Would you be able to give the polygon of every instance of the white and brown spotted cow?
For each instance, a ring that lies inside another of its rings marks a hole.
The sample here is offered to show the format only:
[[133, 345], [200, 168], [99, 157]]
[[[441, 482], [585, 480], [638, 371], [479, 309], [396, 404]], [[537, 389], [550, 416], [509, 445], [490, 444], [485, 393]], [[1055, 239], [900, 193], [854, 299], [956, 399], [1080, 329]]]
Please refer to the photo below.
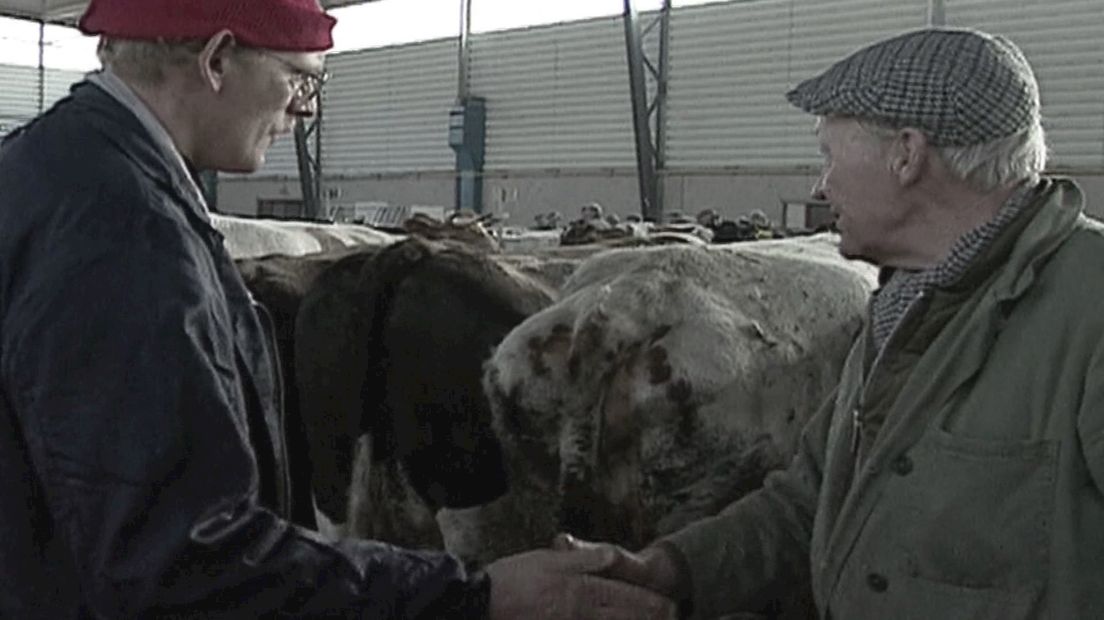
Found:
[[818, 237], [709, 247], [675, 246], [605, 252], [583, 263], [564, 287], [559, 302], [532, 316], [508, 334], [486, 365], [484, 383], [508, 469], [510, 490], [505, 496], [477, 508], [441, 511], [437, 516], [447, 547], [467, 559], [486, 560], [545, 544], [560, 530], [635, 547], [708, 515], [759, 486], [765, 474], [788, 463], [801, 427], [833, 387], [875, 281], [873, 268], [839, 258], [834, 237]]

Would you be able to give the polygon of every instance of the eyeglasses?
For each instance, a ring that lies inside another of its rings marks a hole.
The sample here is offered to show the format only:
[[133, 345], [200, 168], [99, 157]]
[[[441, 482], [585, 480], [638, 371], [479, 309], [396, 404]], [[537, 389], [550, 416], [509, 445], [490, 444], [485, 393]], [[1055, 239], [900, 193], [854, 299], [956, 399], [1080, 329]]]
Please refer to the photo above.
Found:
[[330, 73], [323, 71], [317, 73], [306, 71], [283, 58], [259, 48], [249, 48], [254, 52], [273, 59], [286, 67], [292, 74], [293, 97], [292, 101], [296, 107], [306, 106], [320, 93], [323, 86], [330, 79]]

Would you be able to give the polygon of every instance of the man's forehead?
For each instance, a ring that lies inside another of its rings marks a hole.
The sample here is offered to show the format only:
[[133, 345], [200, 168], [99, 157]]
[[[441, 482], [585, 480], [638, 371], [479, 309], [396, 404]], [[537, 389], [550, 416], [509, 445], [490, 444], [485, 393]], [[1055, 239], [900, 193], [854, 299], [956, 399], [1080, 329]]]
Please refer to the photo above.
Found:
[[846, 135], [847, 130], [858, 126], [858, 121], [852, 117], [830, 116], [817, 116], [814, 125], [814, 133], [818, 138], [825, 139], [833, 135], [839, 136]]

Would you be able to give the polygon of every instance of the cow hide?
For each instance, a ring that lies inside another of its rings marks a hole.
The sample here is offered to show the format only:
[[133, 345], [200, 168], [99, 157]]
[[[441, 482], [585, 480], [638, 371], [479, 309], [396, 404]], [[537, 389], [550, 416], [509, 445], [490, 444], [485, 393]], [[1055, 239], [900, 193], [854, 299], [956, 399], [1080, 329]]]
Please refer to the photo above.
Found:
[[517, 324], [552, 301], [553, 291], [523, 270], [556, 281], [558, 271], [547, 274], [529, 260], [492, 255], [459, 244], [410, 238], [369, 257], [349, 257], [323, 274], [301, 305], [296, 328], [297, 377], [310, 446], [316, 497], [320, 511], [344, 534], [416, 547], [441, 546], [441, 537], [432, 515], [441, 506], [462, 507], [483, 503], [503, 493], [506, 483], [500, 448], [491, 431], [489, 406], [481, 390], [482, 366], [500, 340]]
[[343, 249], [304, 256], [271, 255], [262, 257], [235, 260], [235, 264], [251, 294], [265, 309], [271, 319], [271, 325], [282, 382], [282, 395], [288, 466], [292, 481], [293, 521], [310, 528], [316, 524], [310, 491], [311, 485], [311, 466], [305, 435], [305, 426], [299, 406], [299, 395], [295, 374], [294, 327], [300, 304], [318, 277], [336, 263], [353, 253], [369, 256], [378, 251], [374, 246], [357, 249]]
[[635, 548], [712, 513], [760, 486], [765, 473], [788, 464], [800, 429], [833, 388], [875, 280], [872, 267], [840, 259], [833, 236], [708, 247], [676, 246], [604, 252], [584, 263], [565, 284], [560, 301], [524, 321], [505, 338], [486, 365], [484, 384], [508, 469], [510, 492], [492, 502], [464, 510], [443, 510], [437, 515], [447, 547], [468, 560], [488, 561], [520, 550], [546, 545], [557, 530], [566, 530], [584, 538], [610, 541]]
[[379, 247], [401, 240], [401, 236], [389, 234], [366, 226], [356, 225], [238, 217], [211, 213], [211, 224], [223, 235], [225, 247], [233, 259], [257, 258], [270, 255], [299, 256], [357, 247]]

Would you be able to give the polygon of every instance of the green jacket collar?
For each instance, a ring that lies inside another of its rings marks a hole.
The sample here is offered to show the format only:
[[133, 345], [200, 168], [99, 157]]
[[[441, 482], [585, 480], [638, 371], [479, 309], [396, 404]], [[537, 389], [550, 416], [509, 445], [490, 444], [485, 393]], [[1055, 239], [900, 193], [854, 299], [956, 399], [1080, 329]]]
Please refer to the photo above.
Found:
[[[1014, 298], [1027, 289], [1035, 278], [1038, 269], [1061, 243], [1073, 232], [1082, 216], [1084, 205], [1084, 194], [1073, 181], [1064, 177], [1047, 177], [1040, 181], [1035, 199], [1022, 211], [974, 261], [962, 277], [940, 291], [958, 297], [976, 290], [995, 273], [999, 275], [990, 290], [999, 300]], [[879, 283], [885, 285], [894, 268], [883, 268], [879, 274]], [[1006, 269], [998, 269], [1004, 263]]]

